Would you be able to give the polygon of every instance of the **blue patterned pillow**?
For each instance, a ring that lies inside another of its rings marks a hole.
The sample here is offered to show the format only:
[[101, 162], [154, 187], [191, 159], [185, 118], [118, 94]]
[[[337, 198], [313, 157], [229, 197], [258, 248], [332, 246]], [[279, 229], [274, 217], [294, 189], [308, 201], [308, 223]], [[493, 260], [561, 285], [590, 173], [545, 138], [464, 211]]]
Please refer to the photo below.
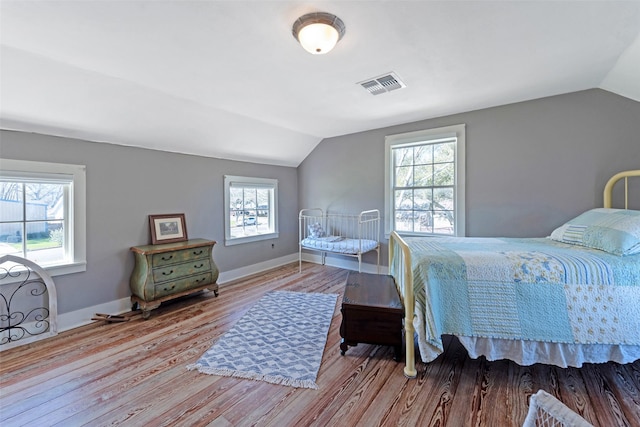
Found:
[[322, 227], [320, 223], [316, 222], [316, 223], [311, 224], [308, 226], [309, 230], [309, 237], [314, 238], [318, 238], [325, 237], [326, 234]]
[[590, 210], [569, 221], [552, 232], [551, 239], [567, 243], [580, 245], [605, 251], [620, 256], [631, 255], [640, 253], [640, 211], [632, 210], [598, 208]]

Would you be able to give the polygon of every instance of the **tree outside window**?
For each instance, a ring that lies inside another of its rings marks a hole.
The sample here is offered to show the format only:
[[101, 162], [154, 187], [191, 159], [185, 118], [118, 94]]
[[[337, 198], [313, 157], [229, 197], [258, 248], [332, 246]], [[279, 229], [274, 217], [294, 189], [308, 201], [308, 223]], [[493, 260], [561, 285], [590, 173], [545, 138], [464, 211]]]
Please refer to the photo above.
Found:
[[0, 251], [4, 254], [8, 253], [24, 257], [42, 265], [60, 262], [65, 259], [64, 200], [65, 187], [69, 183], [40, 183], [12, 181], [1, 181], [0, 186], [0, 240], [1, 244]]
[[395, 230], [404, 234], [433, 235], [464, 235], [464, 124], [450, 127], [389, 136], [386, 142], [387, 167], [386, 172], [388, 186], [385, 191], [386, 205], [386, 233]]

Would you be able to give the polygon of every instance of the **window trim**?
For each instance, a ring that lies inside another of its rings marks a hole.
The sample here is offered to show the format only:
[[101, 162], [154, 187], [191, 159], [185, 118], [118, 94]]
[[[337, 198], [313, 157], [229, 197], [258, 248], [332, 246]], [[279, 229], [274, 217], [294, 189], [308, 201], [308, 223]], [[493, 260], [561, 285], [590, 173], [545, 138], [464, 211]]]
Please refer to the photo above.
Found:
[[[465, 152], [466, 140], [465, 136], [466, 130], [466, 124], [458, 124], [449, 126], [416, 131], [399, 134], [387, 135], [385, 139], [385, 237], [389, 238], [390, 233], [393, 229], [394, 217], [394, 200], [391, 193], [393, 186], [393, 157], [392, 152], [393, 148], [404, 145], [416, 145], [421, 142], [428, 143], [436, 140], [453, 137], [457, 138], [455, 153], [455, 177], [456, 181], [454, 187], [455, 210], [454, 236], [466, 236], [465, 201], [465, 175], [466, 165], [465, 160], [466, 156]], [[424, 236], [439, 236], [439, 234], [425, 233], [411, 233], [403, 232], [400, 234], [410, 234]]]
[[0, 159], [0, 175], [38, 178], [47, 175], [62, 175], [71, 176], [71, 190], [69, 196], [69, 205], [73, 207], [65, 217], [69, 224], [68, 231], [68, 248], [71, 260], [61, 264], [42, 266], [51, 276], [57, 276], [87, 271], [86, 270], [86, 165], [81, 165], [8, 159]]
[[[250, 177], [229, 175], [224, 175], [224, 212], [225, 234], [225, 246], [229, 246], [259, 241], [265, 240], [274, 239], [279, 237], [278, 219], [278, 179]], [[264, 234], [259, 234], [251, 236], [231, 238], [230, 188], [232, 183], [241, 184], [245, 186], [249, 186], [253, 185], [261, 187], [268, 187], [273, 189], [273, 219], [274, 225], [273, 232]]]

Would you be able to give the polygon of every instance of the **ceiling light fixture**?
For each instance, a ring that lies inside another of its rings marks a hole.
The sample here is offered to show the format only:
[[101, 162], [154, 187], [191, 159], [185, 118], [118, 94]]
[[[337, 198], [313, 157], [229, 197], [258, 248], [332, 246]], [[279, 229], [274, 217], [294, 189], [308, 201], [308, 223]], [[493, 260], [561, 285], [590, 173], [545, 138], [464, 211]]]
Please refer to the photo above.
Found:
[[336, 44], [343, 36], [345, 32], [345, 26], [342, 20], [336, 16], [325, 12], [314, 12], [302, 16], [295, 21], [292, 28], [293, 36], [297, 39], [304, 49], [313, 54], [324, 54], [333, 49]]

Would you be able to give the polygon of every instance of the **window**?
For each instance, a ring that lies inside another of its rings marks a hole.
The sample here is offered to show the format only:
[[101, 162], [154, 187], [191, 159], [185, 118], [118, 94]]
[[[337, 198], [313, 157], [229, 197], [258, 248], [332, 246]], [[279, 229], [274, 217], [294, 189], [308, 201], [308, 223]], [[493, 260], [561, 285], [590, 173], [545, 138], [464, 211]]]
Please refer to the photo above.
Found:
[[0, 255], [11, 254], [23, 257], [35, 262], [47, 270], [51, 276], [86, 271], [85, 249], [86, 215], [85, 189], [86, 185], [85, 166], [1, 159], [0, 164]]
[[465, 232], [464, 200], [465, 140], [465, 125], [457, 125], [447, 127], [387, 136], [385, 144], [386, 167], [385, 172], [385, 226], [387, 235], [393, 230], [402, 234], [425, 235], [449, 235], [464, 236]]
[[278, 238], [277, 206], [277, 190], [278, 182], [274, 179], [242, 177], [238, 176], [225, 176], [224, 180], [225, 192], [225, 245], [231, 245], [262, 240]]

